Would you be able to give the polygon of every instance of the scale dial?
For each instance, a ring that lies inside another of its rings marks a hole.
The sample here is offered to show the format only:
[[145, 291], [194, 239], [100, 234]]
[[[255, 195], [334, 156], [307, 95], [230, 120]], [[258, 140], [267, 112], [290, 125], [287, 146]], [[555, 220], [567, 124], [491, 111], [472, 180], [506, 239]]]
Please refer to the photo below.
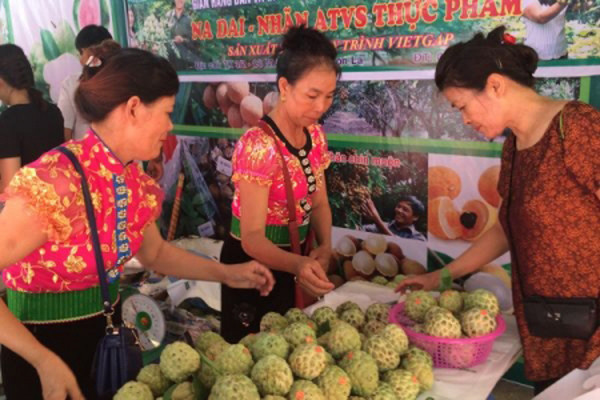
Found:
[[123, 302], [122, 309], [122, 318], [124, 323], [135, 327], [138, 333], [141, 347], [144, 350], [150, 350], [160, 346], [165, 336], [166, 330], [164, 315], [158, 304], [150, 297], [140, 294], [135, 294], [130, 296]]

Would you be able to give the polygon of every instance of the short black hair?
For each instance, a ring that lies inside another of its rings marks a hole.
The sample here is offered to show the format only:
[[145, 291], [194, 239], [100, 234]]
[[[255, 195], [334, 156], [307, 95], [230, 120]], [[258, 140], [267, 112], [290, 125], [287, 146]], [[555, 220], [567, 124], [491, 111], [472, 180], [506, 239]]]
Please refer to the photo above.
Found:
[[95, 45], [99, 44], [105, 40], [112, 39], [112, 35], [110, 33], [105, 27], [97, 25], [86, 25], [77, 35], [75, 41], [75, 45], [77, 50], [81, 53], [85, 49]]
[[412, 195], [406, 195], [401, 197], [400, 197], [397, 203], [397, 204], [401, 202], [406, 202], [410, 204], [412, 211], [414, 215], [419, 217], [425, 214], [425, 208], [423, 204], [416, 196]]

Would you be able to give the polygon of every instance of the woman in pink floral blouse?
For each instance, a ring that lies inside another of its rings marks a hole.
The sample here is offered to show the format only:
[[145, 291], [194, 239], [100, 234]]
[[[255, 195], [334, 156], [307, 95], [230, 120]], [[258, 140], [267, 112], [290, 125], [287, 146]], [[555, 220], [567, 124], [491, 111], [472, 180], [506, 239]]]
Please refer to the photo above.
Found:
[[[269, 311], [284, 313], [295, 305], [295, 280], [311, 295], [320, 296], [334, 288], [326, 275], [331, 249], [330, 243], [332, 218], [328, 202], [324, 172], [330, 163], [325, 134], [318, 121], [332, 103], [340, 68], [336, 62], [336, 49], [322, 33], [310, 28], [298, 27], [289, 30], [284, 37], [277, 58], [277, 83], [280, 94], [278, 104], [263, 120], [275, 134], [276, 139], [258, 127], [250, 128], [237, 143], [233, 158], [235, 191], [233, 201], [231, 235], [226, 239], [221, 260], [226, 263], [237, 263], [253, 258], [269, 266], [273, 271], [277, 283], [269, 296], [261, 298], [248, 290], [227, 288], [222, 291], [222, 333], [227, 340], [234, 342], [249, 333], [258, 331], [261, 317]], [[301, 256], [290, 252], [287, 200], [280, 156], [276, 144], [282, 149], [284, 160], [290, 172], [295, 201], [296, 218], [298, 222], [301, 242], [305, 239], [310, 226], [314, 230], [319, 246], [308, 256]]]
[[[5, 208], [0, 215], [0, 266], [7, 289], [8, 307], [0, 300], [0, 337], [3, 381], [8, 399], [70, 399], [96, 398], [90, 372], [95, 348], [105, 329], [98, 277], [79, 178], [68, 158], [54, 149], [19, 171], [10, 183]], [[93, 50], [94, 54], [84, 71], [76, 96], [77, 107], [93, 127], [82, 141], [70, 141], [66, 146], [77, 156], [85, 171], [93, 202], [111, 295], [114, 302], [118, 302], [118, 278], [125, 262], [135, 255], [144, 266], [157, 272], [189, 279], [221, 281], [230, 286], [256, 289], [266, 296], [274, 284], [271, 272], [257, 262], [228, 266], [206, 260], [174, 247], [162, 239], [154, 222], [159, 215], [163, 196], [158, 186], [134, 161], [156, 158], [172, 126], [170, 118], [178, 88], [178, 77], [167, 61], [142, 50], [120, 48], [112, 41]]]

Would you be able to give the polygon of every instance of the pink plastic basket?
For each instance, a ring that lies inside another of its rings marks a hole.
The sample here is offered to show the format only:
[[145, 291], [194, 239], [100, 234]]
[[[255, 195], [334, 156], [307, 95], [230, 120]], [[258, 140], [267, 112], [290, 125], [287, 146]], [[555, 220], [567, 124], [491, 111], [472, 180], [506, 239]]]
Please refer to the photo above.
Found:
[[435, 337], [414, 331], [412, 327], [415, 323], [407, 316], [404, 313], [404, 302], [399, 302], [389, 311], [389, 321], [402, 327], [406, 333], [411, 343], [420, 348], [428, 352], [433, 358], [434, 367], [443, 368], [468, 368], [482, 363], [486, 361], [492, 349], [493, 343], [495, 339], [504, 333], [506, 326], [504, 320], [499, 313], [496, 317], [497, 326], [495, 331], [486, 335], [474, 338], [466, 338], [452, 339]]

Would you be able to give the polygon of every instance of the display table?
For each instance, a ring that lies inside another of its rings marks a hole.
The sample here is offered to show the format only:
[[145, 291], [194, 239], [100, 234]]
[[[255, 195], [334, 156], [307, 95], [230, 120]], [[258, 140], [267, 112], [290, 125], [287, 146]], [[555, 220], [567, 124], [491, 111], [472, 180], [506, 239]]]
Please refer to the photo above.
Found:
[[[521, 353], [521, 346], [514, 316], [505, 314], [503, 316], [507, 325], [505, 333], [494, 342], [493, 349], [487, 361], [475, 367], [467, 369], [452, 369], [434, 368], [435, 381], [432, 389], [420, 395], [418, 400], [424, 400], [430, 397], [436, 400], [486, 400], [497, 383], [518, 358]], [[387, 288], [367, 282], [356, 281], [347, 283], [327, 295], [321, 300], [304, 310], [311, 316], [313, 310], [322, 306], [329, 306], [333, 308], [345, 301], [352, 301], [360, 305], [363, 310], [371, 304], [377, 302], [389, 303], [401, 300], [402, 296]]]

